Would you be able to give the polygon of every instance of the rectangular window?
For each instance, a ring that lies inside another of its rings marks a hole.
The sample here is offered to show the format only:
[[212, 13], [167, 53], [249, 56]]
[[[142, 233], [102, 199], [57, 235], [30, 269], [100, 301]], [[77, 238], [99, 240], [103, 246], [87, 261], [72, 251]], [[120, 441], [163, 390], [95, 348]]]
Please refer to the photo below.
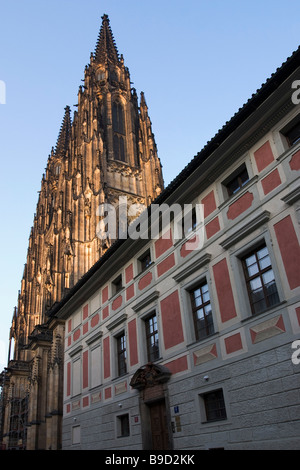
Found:
[[196, 229], [197, 224], [196, 211], [195, 206], [192, 210], [192, 212], [182, 219], [182, 232], [184, 236], [186, 236]]
[[268, 308], [279, 303], [279, 297], [270, 258], [266, 245], [264, 244], [246, 256], [242, 259], [246, 281], [252, 312], [254, 314], [258, 314], [264, 311]]
[[206, 281], [193, 288], [190, 292], [190, 294], [195, 331], [196, 339], [201, 339], [206, 337], [214, 333], [214, 329], [212, 313], [209, 291], [207, 282]]
[[230, 176], [230, 178], [223, 183], [226, 186], [229, 197], [235, 194], [249, 181], [249, 177], [247, 169], [245, 165], [241, 167], [235, 172]]
[[159, 357], [159, 349], [158, 336], [157, 319], [156, 314], [154, 314], [149, 317], [145, 320], [146, 334], [147, 354], [148, 362], [152, 362], [158, 359]]
[[124, 333], [121, 334], [121, 335], [116, 338], [117, 342], [117, 357], [118, 371], [118, 375], [121, 376], [127, 373], [127, 366], [126, 362], [127, 357], [126, 348], [126, 337]]
[[141, 272], [147, 269], [152, 263], [151, 258], [150, 249], [149, 249], [140, 257], [138, 258], [139, 266], [139, 272]]
[[126, 437], [130, 435], [129, 416], [128, 414], [124, 414], [124, 415], [117, 416], [117, 437]]
[[293, 146], [295, 144], [300, 141], [300, 119], [298, 114], [285, 128], [281, 130], [281, 134], [285, 137], [289, 147]]
[[119, 292], [123, 288], [122, 281], [122, 276], [121, 274], [113, 281], [112, 282], [112, 294], [114, 295]]
[[204, 405], [206, 417], [206, 421], [209, 422], [227, 419], [225, 404], [222, 388], [218, 390], [212, 391], [201, 395]]

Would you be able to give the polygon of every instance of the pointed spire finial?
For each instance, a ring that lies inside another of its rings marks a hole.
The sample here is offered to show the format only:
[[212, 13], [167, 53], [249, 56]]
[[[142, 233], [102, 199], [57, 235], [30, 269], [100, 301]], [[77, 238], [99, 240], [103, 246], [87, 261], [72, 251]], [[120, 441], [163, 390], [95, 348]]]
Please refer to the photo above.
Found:
[[70, 134], [71, 132], [71, 123], [70, 108], [71, 107], [67, 106], [65, 108], [65, 112], [63, 120], [60, 131], [55, 149], [55, 155], [58, 156], [64, 156], [68, 148]]
[[110, 22], [107, 14], [102, 15], [102, 25], [99, 34], [94, 56], [95, 58], [95, 62], [101, 64], [106, 64], [107, 60], [115, 64], [119, 64], [119, 58], [118, 51], [116, 46], [110, 25]]

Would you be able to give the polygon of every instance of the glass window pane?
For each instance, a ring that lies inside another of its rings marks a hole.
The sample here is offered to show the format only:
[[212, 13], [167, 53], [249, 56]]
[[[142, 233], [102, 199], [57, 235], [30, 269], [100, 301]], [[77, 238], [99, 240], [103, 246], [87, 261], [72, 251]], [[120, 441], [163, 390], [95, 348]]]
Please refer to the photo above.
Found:
[[258, 277], [250, 281], [251, 292], [252, 291], [254, 291], [261, 288], [262, 286], [261, 279]]
[[257, 251], [257, 255], [258, 259], [261, 259], [269, 254], [268, 251], [267, 247], [266, 246]]
[[247, 181], [248, 183], [249, 179], [249, 178], [247, 170], [245, 168], [245, 170], [241, 172], [240, 177], [242, 185], [242, 186], [246, 184]]
[[261, 270], [265, 269], [270, 266], [271, 266], [271, 263], [269, 255], [268, 255], [260, 260], [259, 261], [259, 265]]
[[273, 271], [271, 268], [270, 270], [262, 274], [263, 282], [265, 285], [269, 283], [274, 281], [274, 276]]
[[211, 306], [209, 303], [208, 306], [207, 304], [204, 308], [205, 314], [207, 317], [210, 313], [211, 314], [212, 311]]
[[201, 295], [200, 288], [198, 288], [194, 290], [193, 293], [195, 298], [199, 297]]
[[252, 265], [255, 263], [256, 263], [256, 259], [255, 255], [250, 255], [252, 256], [247, 257], [245, 260], [247, 266]]
[[259, 270], [257, 263], [254, 263], [254, 264], [247, 267], [248, 275], [250, 277], [254, 276], [254, 275], [258, 274]]
[[197, 311], [197, 317], [198, 319], [202, 319], [204, 316], [204, 312], [203, 308], [199, 309]]
[[206, 292], [208, 292], [208, 284], [205, 284], [201, 286], [201, 288], [202, 294]]

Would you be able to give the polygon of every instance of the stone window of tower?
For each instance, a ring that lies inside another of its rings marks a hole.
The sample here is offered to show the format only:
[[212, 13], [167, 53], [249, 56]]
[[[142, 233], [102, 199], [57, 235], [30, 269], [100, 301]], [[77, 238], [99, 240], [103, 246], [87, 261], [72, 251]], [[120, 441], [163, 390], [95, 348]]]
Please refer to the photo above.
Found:
[[114, 132], [118, 133], [119, 134], [125, 135], [125, 127], [124, 110], [122, 104], [119, 102], [115, 102], [113, 103], [112, 114], [113, 128]]
[[113, 134], [114, 158], [115, 160], [124, 161], [126, 160], [125, 155], [125, 118], [123, 106], [120, 102], [113, 102], [112, 114]]

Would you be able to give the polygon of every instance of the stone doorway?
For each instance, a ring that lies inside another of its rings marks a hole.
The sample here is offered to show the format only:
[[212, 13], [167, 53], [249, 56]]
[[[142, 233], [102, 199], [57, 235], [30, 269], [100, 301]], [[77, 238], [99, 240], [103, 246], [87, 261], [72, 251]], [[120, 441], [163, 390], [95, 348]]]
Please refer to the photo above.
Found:
[[172, 449], [172, 431], [170, 413], [170, 408], [168, 402], [168, 389], [167, 382], [171, 375], [170, 371], [163, 366], [149, 363], [137, 370], [132, 379], [130, 385], [134, 388], [140, 391], [140, 408], [143, 450], [168, 450]]

